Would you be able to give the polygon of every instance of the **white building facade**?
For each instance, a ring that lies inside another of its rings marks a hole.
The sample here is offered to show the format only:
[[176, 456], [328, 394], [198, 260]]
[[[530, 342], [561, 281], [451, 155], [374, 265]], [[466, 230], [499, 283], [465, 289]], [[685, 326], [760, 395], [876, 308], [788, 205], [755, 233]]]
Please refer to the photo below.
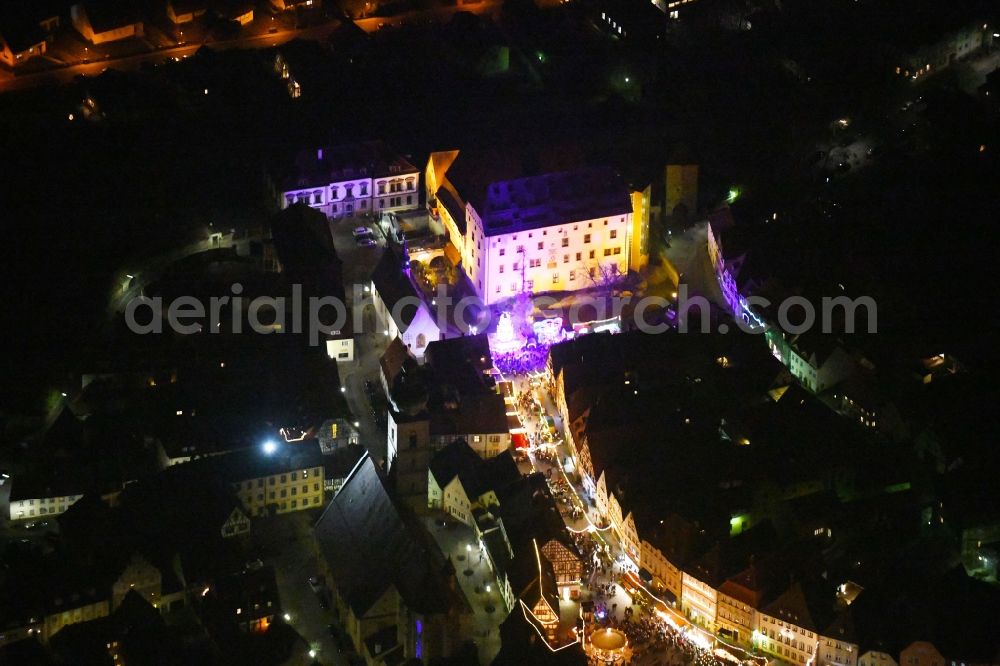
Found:
[[446, 176], [459, 157], [457, 151], [432, 154], [427, 167], [428, 197], [433, 194], [432, 215], [439, 217], [462, 262], [463, 269], [485, 303], [489, 304], [513, 297], [520, 292], [575, 291], [602, 285], [615, 275], [623, 275], [646, 264], [648, 228], [636, 228], [649, 223], [647, 214], [633, 215], [633, 198], [630, 191], [611, 168], [589, 168], [490, 182], [483, 192], [461, 192]]
[[282, 209], [300, 201], [324, 213], [329, 219], [368, 214], [390, 213], [414, 209], [419, 206], [419, 170], [380, 141], [362, 142], [301, 152], [296, 159], [295, 176], [284, 183], [280, 204]]

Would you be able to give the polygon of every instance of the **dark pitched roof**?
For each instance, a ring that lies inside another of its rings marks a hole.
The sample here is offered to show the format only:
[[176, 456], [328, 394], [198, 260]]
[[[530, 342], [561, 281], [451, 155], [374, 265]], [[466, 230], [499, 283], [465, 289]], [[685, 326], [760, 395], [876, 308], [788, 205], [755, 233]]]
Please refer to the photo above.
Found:
[[402, 369], [407, 360], [413, 360], [405, 343], [398, 337], [392, 340], [380, 358], [380, 367], [390, 388], [396, 377]]
[[365, 454], [365, 448], [357, 444], [353, 444], [335, 450], [331, 453], [323, 457], [326, 479], [342, 479], [347, 477]]
[[91, 26], [95, 32], [99, 33], [111, 30], [140, 21], [139, 14], [139, 9], [136, 3], [125, 0], [105, 0], [101, 1], [87, 0], [82, 3]]
[[344, 300], [342, 277], [342, 263], [336, 253], [325, 215], [302, 203], [297, 203], [281, 211], [271, 218], [270, 226], [276, 249], [283, 269], [293, 283], [302, 283], [307, 296], [334, 296]]
[[428, 344], [425, 351], [425, 362], [433, 368], [435, 380], [453, 387], [460, 393], [493, 391], [492, 381], [488, 382], [484, 373], [493, 367], [493, 362], [486, 333], [469, 336], [464, 336], [433, 341]]
[[539, 472], [520, 478], [500, 489], [497, 493], [500, 506], [492, 509], [502, 522], [512, 547], [522, 550], [530, 546], [532, 539], [537, 539], [540, 546], [555, 538], [572, 550], [576, 550], [544, 476]]
[[406, 605], [412, 610], [423, 613], [443, 613], [456, 603], [447, 579], [453, 572], [441, 554], [416, 524], [405, 521], [389, 496], [380, 473], [371, 458], [366, 456], [356, 467], [315, 525], [314, 533], [321, 553], [327, 563], [339, 594], [358, 616], [362, 615], [391, 587], [395, 586]]
[[[576, 168], [583, 162], [578, 146], [570, 145], [539, 149], [531, 147], [507, 145], [499, 148], [483, 150], [460, 150], [444, 176], [454, 187], [459, 197], [464, 201], [470, 203], [482, 214], [486, 200], [488, 188], [492, 183]], [[464, 206], [460, 216], [464, 222]]]
[[323, 466], [324, 460], [319, 444], [315, 439], [289, 443], [277, 441], [277, 451], [272, 454], [265, 454], [260, 447], [252, 447], [188, 463], [185, 465], [203, 465], [211, 469], [230, 482], [239, 482], [303, 469]]
[[[482, 463], [479, 457], [463, 439], [457, 439], [452, 442], [434, 454], [429, 463], [429, 468], [439, 486], [443, 488], [457, 476], [464, 474], [469, 475]], [[473, 488], [466, 488], [467, 492], [472, 492]]]
[[530, 616], [518, 604], [500, 626], [501, 648], [493, 662], [493, 666], [521, 666], [528, 664], [535, 666], [586, 666], [588, 661], [580, 643], [571, 643], [566, 647], [555, 651], [547, 645], [544, 637], [544, 630], [533, 621]]
[[21, 53], [38, 44], [45, 41], [46, 37], [45, 31], [36, 23], [12, 24], [8, 23], [3, 25], [3, 29], [0, 33], [0, 43], [6, 42], [10, 49], [15, 55]]
[[559, 602], [558, 585], [551, 562], [541, 554], [540, 545], [533, 540], [515, 551], [513, 560], [508, 568], [508, 577], [514, 596], [523, 601], [529, 608], [533, 608], [543, 598], [552, 610], [558, 614], [559, 610]]
[[464, 440], [457, 439], [433, 455], [429, 464], [430, 470], [438, 484], [442, 488], [458, 476], [470, 499], [477, 497], [491, 490], [499, 494], [507, 486], [521, 478], [520, 472], [510, 453], [506, 451], [488, 460], [481, 459]]
[[629, 192], [621, 178], [610, 168], [594, 167], [490, 183], [488, 188], [485, 203], [478, 211], [481, 215], [485, 235], [491, 236], [544, 227], [565, 222], [629, 214], [633, 211]]
[[417, 169], [403, 157], [393, 152], [384, 142], [376, 140], [300, 151], [295, 160], [296, 175], [285, 183], [285, 189], [291, 189], [318, 186], [355, 179], [380, 177], [392, 175], [417, 173]]
[[505, 403], [502, 397], [496, 394], [464, 396], [459, 404], [453, 407], [445, 406], [436, 406], [430, 410], [430, 428], [433, 436], [460, 436], [472, 433], [508, 433], [508, 429]]
[[[402, 256], [391, 242], [387, 246], [374, 270], [371, 278], [374, 288], [390, 312], [394, 311], [398, 303], [404, 298], [421, 298], [408, 276], [404, 272], [404, 268]], [[397, 322], [403, 332], [412, 323], [417, 311], [416, 307], [411, 306], [400, 309], [399, 314], [401, 321]]]

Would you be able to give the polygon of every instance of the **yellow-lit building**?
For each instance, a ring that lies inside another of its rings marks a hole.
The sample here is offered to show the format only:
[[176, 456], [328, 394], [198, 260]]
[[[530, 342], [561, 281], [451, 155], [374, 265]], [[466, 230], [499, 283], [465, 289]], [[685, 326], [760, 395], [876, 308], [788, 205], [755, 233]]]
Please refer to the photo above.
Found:
[[308, 509], [320, 508], [324, 500], [324, 465], [318, 442], [305, 442], [283, 443], [271, 442], [260, 447], [244, 450], [214, 459], [227, 476], [248, 516], [262, 516]]
[[[460, 151], [432, 152], [425, 171], [428, 207], [433, 217], [440, 219], [461, 260], [462, 268], [485, 303], [492, 303], [526, 292], [558, 292], [582, 290], [606, 284], [616, 276], [641, 268], [648, 260], [648, 199], [640, 192], [636, 198], [612, 169], [600, 167], [556, 171], [524, 177], [510, 177], [510, 170], [478, 162], [477, 156], [466, 156]], [[637, 222], [633, 210], [636, 201], [640, 208]]]

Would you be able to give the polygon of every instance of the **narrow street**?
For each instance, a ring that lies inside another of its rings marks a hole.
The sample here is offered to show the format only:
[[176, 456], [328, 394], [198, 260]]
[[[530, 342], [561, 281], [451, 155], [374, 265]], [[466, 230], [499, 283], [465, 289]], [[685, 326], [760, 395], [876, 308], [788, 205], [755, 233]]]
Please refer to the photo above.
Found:
[[[581, 600], [594, 600], [596, 617], [605, 624], [619, 627], [629, 623], [649, 639], [648, 648], [633, 654], [633, 664], [664, 664], [674, 666], [709, 663], [711, 648], [717, 644], [714, 635], [691, 624], [683, 614], [647, 589], [641, 595], [656, 602], [656, 608], [636, 604], [640, 600], [626, 589], [626, 573], [629, 580], [639, 580], [633, 575], [638, 573], [628, 561], [616, 532], [604, 522], [581, 484], [568, 449], [560, 435], [565, 431], [545, 376], [508, 376], [514, 387], [514, 400], [531, 445], [526, 459], [518, 463], [523, 474], [538, 472], [545, 475], [569, 532], [576, 535], [587, 534], [592, 541], [592, 560], [585, 564], [586, 576], [581, 587]], [[688, 251], [687, 266], [696, 267], [698, 262], [709, 262], [703, 250], [699, 257], [696, 241]], [[563, 605], [570, 604], [573, 618], [578, 613], [579, 602], [563, 601]], [[555, 425], [554, 432], [546, 422], [546, 415]]]

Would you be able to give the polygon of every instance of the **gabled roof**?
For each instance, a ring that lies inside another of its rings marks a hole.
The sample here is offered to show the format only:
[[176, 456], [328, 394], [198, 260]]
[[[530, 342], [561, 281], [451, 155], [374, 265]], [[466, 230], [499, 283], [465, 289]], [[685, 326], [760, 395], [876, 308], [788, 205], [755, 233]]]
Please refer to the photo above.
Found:
[[[393, 244], [389, 243], [374, 270], [371, 278], [373, 286], [389, 312], [394, 312], [398, 303], [405, 298], [416, 298], [423, 302], [414, 286], [404, 271], [403, 259]], [[415, 317], [418, 308], [411, 306], [400, 308], [398, 313], [400, 319], [395, 322], [400, 329], [404, 333]]]
[[404, 520], [388, 494], [381, 474], [370, 457], [365, 456], [356, 467], [315, 525], [314, 532], [319, 549], [329, 568], [338, 592], [356, 615], [363, 616], [390, 588], [395, 587], [408, 608], [419, 613], [443, 613], [457, 603], [448, 583], [448, 578], [454, 572], [419, 525]]
[[509, 432], [506, 411], [506, 405], [502, 397], [496, 394], [487, 394], [483, 395], [466, 395], [461, 398], [461, 402], [453, 408], [445, 406], [434, 406], [430, 412], [430, 428], [432, 436], [462, 436], [474, 433], [505, 434]]
[[[481, 459], [463, 439], [456, 439], [433, 455], [429, 463], [429, 469], [439, 487], [443, 488], [447, 485], [456, 477], [464, 473], [467, 477], [478, 467]], [[471, 493], [473, 489], [467, 487], [466, 492]]]
[[321, 186], [358, 179], [417, 173], [417, 169], [403, 157], [395, 153], [382, 141], [374, 140], [334, 146], [330, 146], [300, 151], [295, 160], [295, 176], [284, 183], [286, 190]]
[[325, 479], [345, 479], [365, 454], [365, 448], [357, 444], [352, 444], [345, 447], [338, 448], [328, 455], [323, 456], [323, 460], [325, 469]]
[[521, 478], [520, 472], [510, 453], [506, 451], [488, 460], [481, 459], [463, 439], [457, 439], [433, 455], [429, 464], [430, 470], [439, 486], [443, 488], [457, 476], [470, 499], [474, 499], [491, 490], [499, 494], [503, 488]]
[[529, 608], [534, 608], [542, 598], [557, 615], [559, 612], [559, 604], [558, 585], [552, 565], [541, 553], [538, 542], [534, 540], [517, 549], [508, 571], [509, 581], [515, 597], [524, 602]]
[[553, 651], [544, 638], [544, 628], [540, 627], [518, 603], [500, 626], [501, 648], [493, 662], [493, 666], [523, 666], [527, 664], [534, 666], [587, 666], [588, 660], [579, 643], [571, 643], [567, 647]]
[[120, 0], [102, 1], [87, 0], [81, 3], [85, 10], [89, 22], [95, 33], [100, 33], [116, 29], [126, 25], [140, 22], [138, 7], [133, 3]]
[[412, 359], [409, 350], [400, 338], [396, 337], [390, 343], [380, 358], [380, 367], [385, 378], [391, 388], [396, 377], [402, 369], [407, 360]]

